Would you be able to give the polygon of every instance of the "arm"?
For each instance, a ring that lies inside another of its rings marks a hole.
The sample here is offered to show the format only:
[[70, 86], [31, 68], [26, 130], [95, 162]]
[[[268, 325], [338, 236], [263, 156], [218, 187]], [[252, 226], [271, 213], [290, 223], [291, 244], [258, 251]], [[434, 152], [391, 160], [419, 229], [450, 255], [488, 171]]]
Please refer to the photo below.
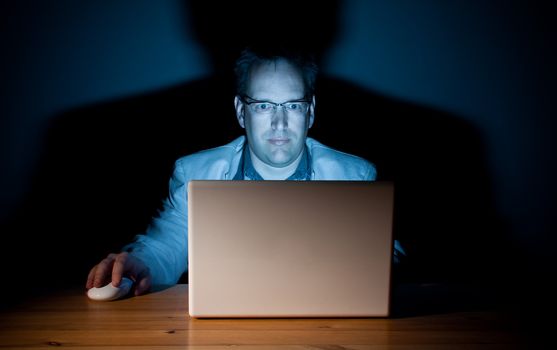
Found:
[[123, 250], [142, 261], [148, 268], [151, 274], [153, 284], [175, 284], [186, 270], [188, 249], [187, 244], [187, 180], [179, 159], [175, 165], [173, 174], [169, 182], [169, 195], [163, 204], [163, 208], [150, 224], [145, 234], [137, 235], [134, 242], [124, 247]]
[[86, 284], [87, 289], [104, 286], [111, 280], [114, 286], [118, 287], [124, 275], [130, 277], [136, 282], [135, 294], [139, 295], [149, 290], [152, 284], [175, 284], [187, 267], [187, 202], [186, 181], [183, 170], [178, 160], [169, 184], [170, 189], [168, 198], [164, 201], [162, 210], [157, 217], [153, 219], [145, 234], [137, 235], [134, 242], [124, 247], [122, 252], [118, 254], [110, 254], [98, 264], [93, 267], [89, 273]]
[[[393, 243], [393, 261], [395, 264], [399, 264], [403, 258], [404, 257], [406, 256], [406, 252], [403, 247], [399, 241], [395, 239]], [[374, 165], [370, 163], [367, 163], [367, 169], [366, 173], [365, 180], [370, 181], [375, 181], [377, 177], [377, 174], [376, 169]]]

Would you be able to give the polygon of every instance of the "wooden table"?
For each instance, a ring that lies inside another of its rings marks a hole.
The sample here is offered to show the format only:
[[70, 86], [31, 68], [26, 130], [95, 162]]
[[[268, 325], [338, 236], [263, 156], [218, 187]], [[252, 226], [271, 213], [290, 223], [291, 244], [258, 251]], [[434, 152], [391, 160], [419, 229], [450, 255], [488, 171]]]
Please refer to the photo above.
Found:
[[386, 319], [359, 318], [349, 319], [193, 319], [188, 316], [187, 303], [188, 285], [181, 284], [146, 295], [110, 302], [89, 301], [84, 290], [68, 290], [51, 295], [32, 299], [0, 314], [0, 348], [19, 349], [51, 348], [80, 349], [176, 349], [185, 347], [210, 350], [229, 349], [377, 349], [516, 349], [526, 345], [526, 340], [504, 314], [490, 310], [461, 311], [402, 316]]

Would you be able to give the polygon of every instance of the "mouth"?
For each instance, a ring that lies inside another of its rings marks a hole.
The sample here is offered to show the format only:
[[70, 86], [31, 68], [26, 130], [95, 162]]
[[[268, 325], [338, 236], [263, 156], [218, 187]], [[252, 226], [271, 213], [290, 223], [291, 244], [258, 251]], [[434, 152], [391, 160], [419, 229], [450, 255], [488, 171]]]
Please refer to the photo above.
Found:
[[268, 142], [273, 145], [276, 146], [281, 146], [286, 144], [290, 142], [290, 139], [286, 138], [270, 138], [272, 139], [268, 139]]

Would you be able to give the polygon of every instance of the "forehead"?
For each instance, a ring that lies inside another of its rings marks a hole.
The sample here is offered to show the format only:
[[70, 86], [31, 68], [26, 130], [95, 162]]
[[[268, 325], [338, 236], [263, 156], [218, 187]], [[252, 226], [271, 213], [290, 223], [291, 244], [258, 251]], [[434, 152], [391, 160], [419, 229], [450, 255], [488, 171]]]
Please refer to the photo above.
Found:
[[299, 99], [304, 97], [304, 84], [302, 75], [300, 70], [285, 60], [281, 59], [273, 61], [267, 61], [254, 65], [250, 71], [248, 82], [248, 94], [255, 99], [265, 99], [281, 101], [292, 99]]

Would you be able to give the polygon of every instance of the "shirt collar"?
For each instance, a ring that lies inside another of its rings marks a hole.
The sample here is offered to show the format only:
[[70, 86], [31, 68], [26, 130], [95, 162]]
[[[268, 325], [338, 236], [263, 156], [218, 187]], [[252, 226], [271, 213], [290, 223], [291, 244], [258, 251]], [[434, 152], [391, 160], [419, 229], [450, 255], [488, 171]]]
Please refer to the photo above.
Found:
[[[245, 143], [242, 156], [236, 173], [233, 180], [255, 180], [260, 181], [264, 180], [261, 176], [255, 169], [251, 160], [251, 156], [246, 142]], [[285, 180], [294, 181], [301, 181], [310, 180], [311, 176], [311, 157], [307, 149], [307, 146], [304, 146], [302, 157], [294, 173]]]

